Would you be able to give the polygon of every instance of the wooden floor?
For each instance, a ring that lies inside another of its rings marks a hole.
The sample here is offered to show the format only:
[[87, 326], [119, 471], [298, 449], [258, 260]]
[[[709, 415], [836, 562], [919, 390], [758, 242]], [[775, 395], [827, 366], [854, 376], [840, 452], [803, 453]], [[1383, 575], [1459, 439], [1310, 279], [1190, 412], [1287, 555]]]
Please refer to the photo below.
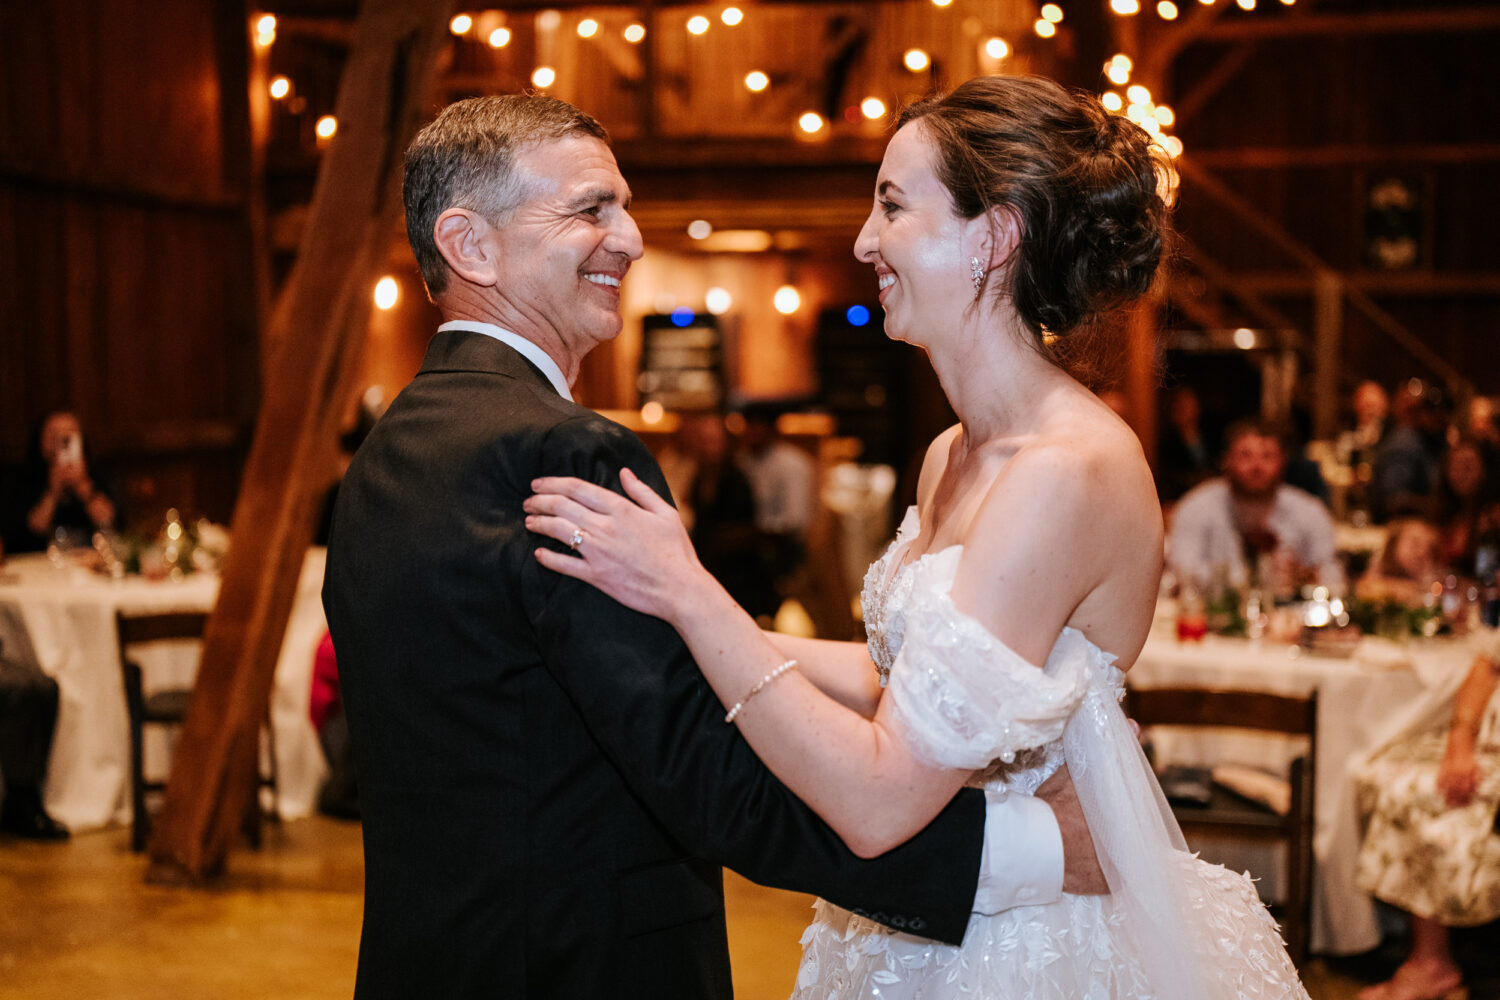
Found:
[[[144, 860], [128, 851], [126, 830], [113, 830], [77, 836], [67, 843], [47, 845], [0, 838], [0, 997], [33, 1000], [249, 1000], [347, 1000], [351, 996], [360, 922], [362, 860], [358, 826], [350, 823], [317, 818], [269, 826], [263, 850], [234, 852], [224, 881], [208, 891], [162, 888], [143, 883]], [[727, 875], [736, 996], [742, 1000], [783, 1000], [788, 994], [798, 960], [798, 938], [809, 917], [810, 898], [761, 888]], [[1315, 962], [1307, 974], [1313, 1000], [1350, 1000], [1360, 984]]]

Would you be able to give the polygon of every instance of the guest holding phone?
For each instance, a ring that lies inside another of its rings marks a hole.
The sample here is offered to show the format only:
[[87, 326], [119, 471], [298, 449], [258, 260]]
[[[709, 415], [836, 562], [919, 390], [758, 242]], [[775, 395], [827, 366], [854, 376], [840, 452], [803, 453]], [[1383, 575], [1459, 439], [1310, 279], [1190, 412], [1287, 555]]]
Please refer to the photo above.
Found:
[[12, 552], [36, 551], [45, 548], [58, 531], [87, 537], [97, 530], [113, 527], [116, 512], [114, 503], [97, 484], [90, 470], [84, 447], [81, 426], [76, 414], [60, 410], [45, 417], [32, 439], [30, 452], [17, 484], [17, 491], [7, 505], [6, 548]]

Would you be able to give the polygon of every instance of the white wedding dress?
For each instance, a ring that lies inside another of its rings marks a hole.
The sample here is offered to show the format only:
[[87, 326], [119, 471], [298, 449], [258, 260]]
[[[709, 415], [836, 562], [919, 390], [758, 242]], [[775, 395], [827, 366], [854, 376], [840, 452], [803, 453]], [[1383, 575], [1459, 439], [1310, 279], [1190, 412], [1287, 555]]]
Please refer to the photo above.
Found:
[[1066, 760], [1112, 892], [1107, 896], [1064, 895], [1056, 902], [971, 917], [962, 946], [954, 947], [899, 933], [820, 900], [806, 934], [793, 1000], [880, 998], [884, 1000], [1231, 1000], [1307, 997], [1273, 923], [1247, 877], [1201, 861], [1188, 852], [1119, 703], [1124, 678], [1113, 659], [1074, 629], [1064, 629], [1043, 669], [1026, 662], [954, 606], [949, 594], [962, 548], [955, 546], [903, 565], [903, 556], [919, 530], [913, 507], [890, 549], [867, 572], [862, 598], [872, 657], [881, 672], [905, 738], [917, 756], [937, 765], [976, 770], [975, 783], [1028, 796]]

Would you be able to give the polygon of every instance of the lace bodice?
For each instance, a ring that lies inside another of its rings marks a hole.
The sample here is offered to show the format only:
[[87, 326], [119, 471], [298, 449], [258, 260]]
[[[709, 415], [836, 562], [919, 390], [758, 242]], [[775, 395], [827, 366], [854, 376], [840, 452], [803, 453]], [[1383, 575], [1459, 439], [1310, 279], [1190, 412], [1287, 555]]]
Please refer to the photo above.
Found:
[[1123, 688], [1123, 674], [1113, 666], [1114, 657], [1098, 649], [1078, 631], [1065, 627], [1042, 669], [1026, 661], [954, 605], [949, 595], [962, 549], [957, 545], [907, 561], [905, 555], [920, 530], [915, 506], [908, 510], [894, 542], [866, 574], [862, 597], [870, 653], [915, 753], [932, 764], [975, 769], [974, 784], [998, 785], [1031, 794], [1062, 762], [1061, 731], [1091, 685], [1096, 683], [1118, 701]]

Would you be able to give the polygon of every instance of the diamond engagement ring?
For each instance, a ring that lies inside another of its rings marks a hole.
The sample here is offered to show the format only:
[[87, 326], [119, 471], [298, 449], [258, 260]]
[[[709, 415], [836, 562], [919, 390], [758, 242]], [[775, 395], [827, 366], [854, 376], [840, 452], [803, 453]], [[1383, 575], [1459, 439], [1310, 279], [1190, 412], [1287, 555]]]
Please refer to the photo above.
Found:
[[572, 535], [568, 543], [571, 550], [577, 552], [585, 538], [585, 532], [580, 528], [575, 527]]

